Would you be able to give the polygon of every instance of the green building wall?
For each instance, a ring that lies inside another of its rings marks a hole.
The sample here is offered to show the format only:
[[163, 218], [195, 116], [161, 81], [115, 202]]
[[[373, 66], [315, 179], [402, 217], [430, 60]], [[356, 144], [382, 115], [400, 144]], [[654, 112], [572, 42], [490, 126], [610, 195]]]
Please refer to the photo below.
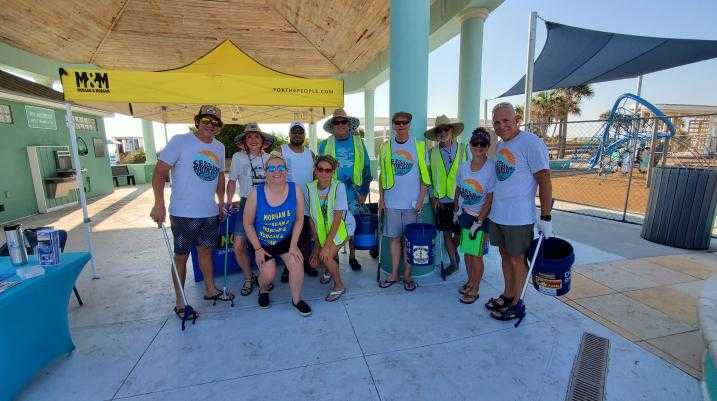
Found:
[[[54, 110], [57, 130], [29, 128], [26, 112], [26, 103], [0, 98], [0, 105], [10, 106], [13, 124], [0, 123], [0, 202], [4, 207], [4, 211], [0, 211], [0, 222], [6, 222], [38, 213], [38, 209], [27, 150], [27, 146], [65, 146], [70, 150], [69, 132], [65, 123], [65, 112], [61, 105], [51, 106], [36, 106]], [[79, 116], [92, 118], [96, 120], [97, 131], [76, 130], [77, 135], [87, 144], [88, 154], [80, 157], [80, 164], [86, 171], [90, 185], [86, 185], [88, 198], [95, 197], [111, 193], [113, 188], [104, 124], [101, 116], [79, 113], [73, 113]], [[95, 138], [100, 139], [105, 147], [105, 157], [96, 157], [92, 143]], [[63, 199], [63, 203], [77, 199], [73, 194], [67, 199]]]

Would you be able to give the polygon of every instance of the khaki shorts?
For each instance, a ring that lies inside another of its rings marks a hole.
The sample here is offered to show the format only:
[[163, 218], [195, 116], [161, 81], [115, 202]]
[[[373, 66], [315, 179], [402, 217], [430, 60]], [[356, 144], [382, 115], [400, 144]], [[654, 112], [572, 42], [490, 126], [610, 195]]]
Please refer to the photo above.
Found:
[[406, 225], [418, 222], [418, 217], [416, 211], [413, 209], [385, 209], [383, 236], [391, 238], [396, 238], [403, 237], [404, 231]]
[[506, 249], [509, 255], [514, 256], [525, 255], [527, 252], [533, 239], [533, 224], [523, 225], [503, 225], [495, 223], [491, 221], [489, 231], [491, 245]]

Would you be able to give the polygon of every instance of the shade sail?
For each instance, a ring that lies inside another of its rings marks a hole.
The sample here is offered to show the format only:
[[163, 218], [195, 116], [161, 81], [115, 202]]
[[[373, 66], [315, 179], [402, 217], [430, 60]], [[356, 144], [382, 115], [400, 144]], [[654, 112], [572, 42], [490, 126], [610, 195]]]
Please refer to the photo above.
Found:
[[222, 109], [227, 121], [244, 122], [250, 121], [283, 122], [294, 120], [315, 121], [326, 115], [326, 108], [343, 107], [343, 81], [334, 79], [310, 79], [292, 76], [272, 70], [253, 60], [229, 41], [225, 41], [207, 54], [189, 65], [178, 69], [156, 72], [121, 70], [72, 69], [61, 70], [61, 78], [66, 100], [151, 120], [172, 123], [186, 123], [192, 121], [199, 104], [218, 104]]
[[[660, 38], [604, 32], [574, 27], [546, 21], [547, 37], [545, 44], [534, 65], [533, 91], [538, 91], [629, 78], [717, 57], [717, 40], [705, 40]], [[500, 97], [522, 94], [525, 88], [525, 76], [510, 89], [504, 93]]]

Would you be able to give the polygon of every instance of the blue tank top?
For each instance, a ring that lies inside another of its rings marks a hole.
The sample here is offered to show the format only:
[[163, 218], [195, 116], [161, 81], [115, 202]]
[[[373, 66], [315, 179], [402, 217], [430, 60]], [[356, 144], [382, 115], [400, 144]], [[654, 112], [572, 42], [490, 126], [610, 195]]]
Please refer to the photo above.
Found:
[[256, 186], [257, 200], [254, 227], [261, 245], [266, 246], [272, 246], [291, 235], [295, 221], [296, 206], [296, 192], [294, 182], [288, 182], [289, 188], [287, 197], [282, 204], [275, 206], [271, 206], [266, 199], [264, 183]]

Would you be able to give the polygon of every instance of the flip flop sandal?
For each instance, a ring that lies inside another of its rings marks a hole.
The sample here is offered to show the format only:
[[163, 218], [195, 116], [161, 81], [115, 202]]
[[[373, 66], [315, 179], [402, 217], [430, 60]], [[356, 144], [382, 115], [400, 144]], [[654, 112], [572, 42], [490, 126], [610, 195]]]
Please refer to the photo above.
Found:
[[331, 280], [331, 275], [327, 272], [326, 272], [320, 277], [319, 282], [322, 284], [326, 284], [330, 282]]
[[210, 300], [215, 301], [220, 298], [219, 297], [223, 295], [223, 291], [218, 289], [217, 288], [218, 293], [213, 296], [210, 296], [204, 295], [203, 299], [206, 300]]
[[409, 292], [414, 291], [417, 287], [416, 282], [412, 280], [410, 281], [404, 282], [404, 290]]
[[346, 289], [344, 288], [345, 289], [331, 291], [324, 299], [328, 302], [332, 302], [336, 301], [341, 298], [341, 296], [345, 293]]
[[516, 308], [516, 305], [511, 305], [506, 308], [502, 310], [498, 311], [492, 311], [490, 315], [494, 319], [502, 321], [508, 321], [516, 319], [520, 319], [525, 316]]
[[250, 295], [253, 291], [254, 287], [254, 279], [252, 278], [253, 279], [245, 280], [241, 290], [240, 293], [242, 296], [246, 296]]
[[464, 296], [459, 297], [459, 301], [464, 304], [471, 304], [475, 303], [478, 298], [479, 300], [479, 293], [477, 292], [474, 294], [467, 292], [462, 295]]
[[461, 286], [460, 286], [458, 290], [459, 294], [464, 295], [465, 295], [467, 291], [469, 286], [468, 283], [466, 283]]
[[[175, 306], [173, 310], [179, 319], [183, 319], [183, 317], [185, 310], [184, 308], [178, 308]], [[193, 311], [193, 316], [187, 318], [186, 320], [190, 320], [195, 319], [199, 317], [198, 313], [195, 311]]]
[[505, 295], [501, 294], [498, 298], [491, 298], [486, 302], [485, 306], [488, 310], [495, 311], [499, 311], [506, 308], [512, 303], [512, 299], [505, 296]]
[[387, 288], [398, 282], [398, 280], [394, 280], [384, 279], [380, 282], [379, 283], [379, 287], [382, 288]]

